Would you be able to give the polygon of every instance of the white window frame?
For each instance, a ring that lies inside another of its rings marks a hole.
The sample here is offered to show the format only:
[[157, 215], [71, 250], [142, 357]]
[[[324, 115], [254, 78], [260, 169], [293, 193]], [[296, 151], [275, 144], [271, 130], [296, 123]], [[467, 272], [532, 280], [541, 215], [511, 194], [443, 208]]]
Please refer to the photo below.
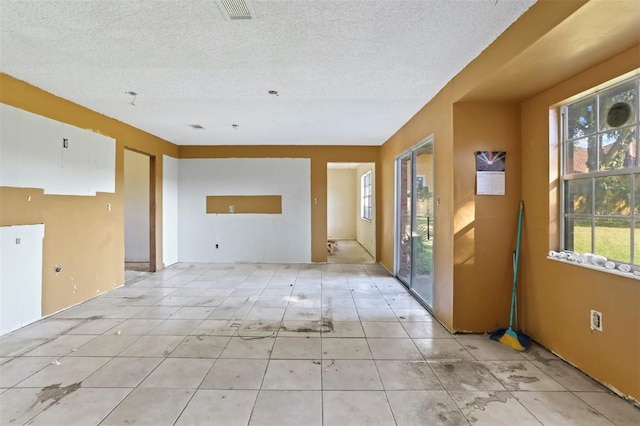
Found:
[[[560, 250], [570, 251], [574, 250], [566, 223], [571, 220], [580, 220], [584, 222], [590, 222], [591, 233], [590, 237], [591, 243], [590, 253], [606, 256], [606, 252], [598, 252], [596, 241], [596, 221], [601, 220], [629, 221], [629, 259], [607, 259], [614, 262], [617, 268], [621, 263], [629, 264], [635, 271], [640, 270], [640, 261], [635, 262], [640, 256], [635, 249], [635, 230], [640, 231], [640, 208], [634, 206], [640, 205], [640, 200], [637, 194], [640, 190], [637, 186], [640, 181], [640, 108], [640, 77], [636, 75], [632, 78], [608, 86], [560, 106], [561, 135], [560, 148], [560, 159], [561, 163], [559, 183], [560, 195], [559, 215], [560, 231]], [[604, 116], [600, 110], [600, 95], [618, 86], [625, 85], [635, 81], [636, 100], [633, 106], [633, 117], [621, 126], [602, 130], [601, 120]], [[600, 169], [600, 140], [608, 133], [616, 129], [624, 129], [635, 130], [635, 163], [616, 169], [604, 170]], [[602, 213], [596, 210], [596, 181], [606, 177], [624, 177], [629, 176], [629, 205], [631, 210], [628, 215]], [[577, 136], [570, 138], [569, 126], [567, 113], [570, 106], [578, 104], [589, 99], [594, 97], [596, 124], [596, 131], [584, 136]], [[595, 153], [587, 154], [587, 158], [595, 154], [597, 167], [596, 171], [577, 171], [573, 168], [568, 172], [568, 165], [570, 161], [575, 161], [574, 156], [570, 156], [569, 149], [575, 149], [573, 144], [586, 140], [590, 136], [596, 144]], [[588, 212], [576, 213], [567, 211], [569, 205], [567, 196], [571, 183], [584, 180], [590, 194]]]
[[372, 221], [372, 174], [370, 170], [361, 176], [361, 219], [368, 221]]

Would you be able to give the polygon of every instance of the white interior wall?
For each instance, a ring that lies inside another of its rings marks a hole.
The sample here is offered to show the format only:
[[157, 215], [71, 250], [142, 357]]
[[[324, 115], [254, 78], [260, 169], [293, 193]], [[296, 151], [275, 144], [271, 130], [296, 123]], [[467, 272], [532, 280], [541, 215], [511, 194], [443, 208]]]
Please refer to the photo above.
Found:
[[12, 226], [0, 226], [0, 336], [42, 318], [42, 267], [44, 224]]
[[125, 222], [125, 262], [149, 262], [150, 258], [149, 211], [150, 205], [149, 195], [150, 191], [150, 157], [130, 150], [124, 150], [124, 200]]
[[163, 158], [163, 198], [162, 207], [163, 217], [162, 221], [163, 233], [163, 262], [166, 267], [178, 262], [178, 159], [164, 155]]
[[[311, 261], [310, 159], [180, 159], [178, 169], [178, 257], [180, 262], [284, 262], [303, 263]], [[207, 195], [282, 195], [282, 214], [206, 214], [206, 199]]]
[[[358, 167], [355, 173], [356, 195], [358, 206], [356, 213], [356, 239], [375, 259], [376, 253], [376, 209], [375, 190], [376, 186], [375, 163], [361, 163]], [[372, 216], [371, 221], [365, 220], [361, 218], [361, 177], [369, 171], [371, 171], [372, 193]]]
[[[2, 120], [0, 133], [0, 186], [27, 188], [43, 188], [45, 194], [76, 195], [94, 195], [98, 192], [115, 192], [115, 140], [92, 131], [80, 128], [44, 117], [4, 104], [0, 104], [0, 113]], [[63, 139], [67, 140], [67, 149], [63, 145]]]
[[327, 172], [327, 234], [329, 238], [342, 239], [356, 239], [356, 217], [358, 213], [357, 187], [355, 183], [355, 169], [333, 169], [329, 168]]

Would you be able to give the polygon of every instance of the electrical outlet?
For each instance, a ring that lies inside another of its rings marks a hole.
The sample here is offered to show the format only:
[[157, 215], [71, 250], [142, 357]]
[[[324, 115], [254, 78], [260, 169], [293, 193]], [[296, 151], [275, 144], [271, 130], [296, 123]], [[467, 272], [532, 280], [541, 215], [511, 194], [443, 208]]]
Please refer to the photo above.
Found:
[[107, 203], [107, 211], [111, 211], [111, 203]]
[[215, 244], [215, 248], [218, 249], [219, 248], [219, 244]]
[[598, 311], [592, 310], [590, 312], [590, 327], [592, 330], [603, 331], [602, 322], [602, 313]]
[[67, 138], [63, 138], [63, 148], [68, 148], [68, 140]]
[[17, 245], [21, 244], [21, 240], [20, 238], [16, 238], [16, 242], [15, 240], [16, 245]]
[[235, 206], [231, 205], [229, 207], [229, 213], [234, 213], [235, 208], [233, 207]]

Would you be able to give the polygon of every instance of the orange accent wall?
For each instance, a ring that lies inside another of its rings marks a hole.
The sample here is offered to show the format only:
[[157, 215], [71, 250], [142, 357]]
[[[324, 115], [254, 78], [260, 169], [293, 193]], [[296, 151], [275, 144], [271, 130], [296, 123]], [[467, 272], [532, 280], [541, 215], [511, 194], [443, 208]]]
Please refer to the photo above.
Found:
[[[42, 189], [0, 187], [0, 226], [39, 223], [45, 223], [45, 237], [43, 241], [43, 284], [42, 303], [43, 315], [47, 315], [117, 287], [124, 282], [124, 148], [128, 147], [155, 157], [155, 200], [157, 205], [155, 217], [156, 228], [155, 237], [157, 268], [162, 269], [162, 155], [178, 156], [177, 146], [133, 127], [90, 110], [0, 72], [0, 102], [21, 109], [84, 129], [88, 129], [116, 139], [116, 193], [98, 193], [95, 197], [77, 196], [44, 195]], [[55, 277], [54, 270], [56, 264], [62, 264], [62, 272]], [[107, 203], [111, 203], [111, 211], [106, 210]]]
[[[434, 136], [434, 192], [441, 202], [435, 209], [435, 230], [434, 315], [448, 328], [455, 331], [483, 332], [508, 325], [512, 273], [511, 254], [514, 248], [519, 198], [524, 198], [525, 204], [519, 299], [520, 326], [537, 341], [598, 380], [635, 399], [640, 401], [640, 281], [547, 260], [548, 249], [557, 249], [557, 150], [550, 146], [550, 134], [556, 133], [554, 117], [550, 117], [550, 107], [585, 90], [640, 67], [640, 17], [637, 2], [577, 1], [554, 1], [540, 0], [462, 71], [382, 146], [379, 179], [382, 192], [379, 214], [380, 260], [389, 270], [393, 270], [394, 224], [394, 166], [396, 157], [429, 135]], [[507, 150], [506, 195], [499, 197], [475, 196], [473, 151], [486, 150]], [[604, 332], [590, 331], [589, 309], [603, 311]]]
[[[461, 331], [491, 331], [505, 326], [505, 318], [510, 306], [513, 271], [512, 256], [516, 243], [517, 220], [521, 195], [520, 154], [520, 110], [519, 105], [471, 103], [456, 103], [453, 108], [454, 130], [454, 257], [454, 295], [455, 305], [453, 327]], [[475, 195], [476, 152], [485, 150], [494, 151], [506, 151], [505, 174], [505, 195]]]
[[[558, 151], [548, 134], [555, 133], [556, 122], [550, 119], [549, 109], [562, 101], [640, 67], [640, 46], [631, 49], [531, 98], [522, 104], [522, 193], [528, 205], [524, 230], [522, 275], [524, 307], [521, 311], [526, 331], [542, 344], [600, 381], [640, 401], [640, 281], [546, 259], [549, 249], [558, 249], [558, 200], [557, 181], [559, 166]], [[589, 330], [590, 309], [603, 312], [603, 332]]]
[[[242, 214], [246, 213], [267, 214], [282, 214], [282, 196], [278, 195], [266, 195], [248, 196], [245, 195], [241, 196], [206, 196], [206, 213], [211, 214]], [[233, 212], [230, 212], [230, 206], [233, 206]]]

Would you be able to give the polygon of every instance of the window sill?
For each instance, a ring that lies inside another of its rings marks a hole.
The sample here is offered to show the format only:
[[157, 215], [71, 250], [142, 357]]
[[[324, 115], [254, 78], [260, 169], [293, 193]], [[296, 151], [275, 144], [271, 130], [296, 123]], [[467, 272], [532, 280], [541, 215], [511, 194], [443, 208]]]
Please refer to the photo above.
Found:
[[578, 267], [590, 269], [614, 275], [620, 276], [637, 280], [640, 280], [640, 276], [636, 275], [632, 272], [623, 272], [616, 269], [609, 269], [602, 267], [577, 262], [559, 258], [552, 256], [547, 256], [547, 259], [557, 262], [572, 265]]

